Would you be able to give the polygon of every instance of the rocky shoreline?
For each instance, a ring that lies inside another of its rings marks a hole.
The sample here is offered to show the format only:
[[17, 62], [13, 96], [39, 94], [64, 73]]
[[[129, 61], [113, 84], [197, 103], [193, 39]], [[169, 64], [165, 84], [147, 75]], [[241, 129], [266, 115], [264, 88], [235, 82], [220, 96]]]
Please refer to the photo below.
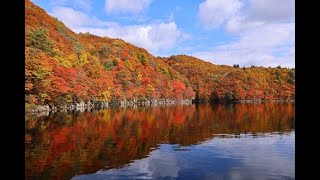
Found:
[[53, 112], [57, 112], [62, 111], [60, 112], [73, 111], [78, 111], [82, 112], [85, 110], [96, 109], [100, 109], [112, 107], [127, 107], [150, 106], [152, 107], [157, 106], [166, 106], [178, 104], [211, 103], [257, 103], [274, 102], [279, 103], [284, 102], [289, 103], [293, 103], [296, 101], [293, 99], [277, 99], [269, 100], [255, 99], [233, 100], [232, 101], [222, 100], [210, 102], [208, 101], [197, 101], [192, 99], [178, 100], [159, 99], [143, 100], [139, 101], [135, 99], [129, 101], [125, 100], [119, 101], [96, 101], [94, 102], [90, 101], [86, 102], [82, 101], [78, 103], [73, 103], [61, 106], [49, 105], [36, 105], [31, 108], [27, 108], [25, 109], [27, 113], [39, 113], [43, 112], [46, 113]]
[[192, 104], [193, 101], [191, 99], [179, 100], [158, 99], [144, 100], [139, 101], [135, 99], [129, 101], [125, 100], [119, 101], [96, 101], [94, 102], [90, 101], [86, 102], [82, 101], [78, 103], [73, 103], [61, 106], [49, 105], [50, 104], [42, 105], [35, 105], [34, 107], [30, 108], [26, 108], [26, 112], [29, 113], [49, 112], [64, 111], [68, 111], [77, 110], [81, 111], [85, 109], [90, 109], [95, 108], [99, 109], [111, 107], [127, 107], [148, 106], [166, 105], [181, 104]]
[[233, 102], [242, 103], [257, 103], [272, 102], [280, 102], [278, 103], [285, 102], [290, 102], [294, 103], [296, 101], [293, 99], [273, 99], [269, 100], [257, 99], [246, 99], [242, 100], [236, 100]]

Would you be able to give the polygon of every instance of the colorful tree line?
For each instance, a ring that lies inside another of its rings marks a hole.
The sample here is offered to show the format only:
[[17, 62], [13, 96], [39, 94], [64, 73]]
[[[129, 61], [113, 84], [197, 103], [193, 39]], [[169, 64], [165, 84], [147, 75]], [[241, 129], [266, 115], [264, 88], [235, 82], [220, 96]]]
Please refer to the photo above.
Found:
[[175, 56], [172, 56], [168, 58], [162, 58], [168, 65], [179, 72], [189, 80], [198, 100], [209, 100], [213, 101], [218, 100], [264, 100], [291, 100], [295, 98], [295, 69], [282, 68], [280, 67], [274, 68], [254, 67], [256, 66], [239, 68], [239, 65], [232, 66], [216, 65], [190, 56], [182, 55]]
[[249, 68], [243, 69], [235, 67], [214, 65], [192, 57], [183, 55], [166, 58], [155, 57], [143, 49], [130, 44], [122, 40], [96, 36], [88, 33], [76, 34], [64, 25], [61, 21], [48, 15], [45, 11], [28, 0], [25, 0], [25, 100], [27, 105], [41, 105], [45, 104], [60, 105], [83, 101], [141, 100], [162, 99], [180, 100], [185, 99], [205, 99], [209, 100], [218, 99], [294, 99], [295, 75], [293, 70], [278, 68]]

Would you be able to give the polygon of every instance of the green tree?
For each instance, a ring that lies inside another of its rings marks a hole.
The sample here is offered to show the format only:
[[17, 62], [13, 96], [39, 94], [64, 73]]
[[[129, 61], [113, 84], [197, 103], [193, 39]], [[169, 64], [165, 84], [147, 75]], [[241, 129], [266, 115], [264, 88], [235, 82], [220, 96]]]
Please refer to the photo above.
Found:
[[149, 61], [145, 53], [142, 53], [140, 56], [141, 63], [144, 65], [147, 65]]
[[39, 29], [34, 30], [27, 36], [27, 40], [30, 44], [30, 46], [40, 49], [44, 51], [49, 54], [53, 53], [52, 52], [53, 44], [49, 39], [47, 30], [43, 28], [41, 28]]
[[109, 71], [113, 71], [112, 70], [114, 66], [114, 62], [110, 60], [107, 60], [104, 64], [104, 68]]

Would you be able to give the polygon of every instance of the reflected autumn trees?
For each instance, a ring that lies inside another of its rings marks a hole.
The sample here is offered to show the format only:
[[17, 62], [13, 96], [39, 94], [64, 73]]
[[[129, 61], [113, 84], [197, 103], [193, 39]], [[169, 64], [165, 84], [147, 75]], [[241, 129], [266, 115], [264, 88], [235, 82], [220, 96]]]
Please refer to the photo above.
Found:
[[25, 147], [26, 179], [36, 177], [40, 178], [69, 179], [77, 174], [89, 173], [93, 173], [101, 169], [120, 168], [136, 159], [140, 159], [147, 156], [158, 144], [165, 143], [178, 144], [182, 146], [187, 146], [200, 143], [209, 138], [214, 138], [214, 134], [254, 133], [277, 132], [288, 132], [294, 130], [294, 104], [285, 104], [267, 103], [265, 104], [231, 104], [225, 105], [221, 104], [213, 105], [193, 105], [162, 107], [143, 107], [132, 109], [128, 108], [124, 109], [107, 109], [90, 112], [59, 113], [50, 116], [36, 117], [32, 115], [26, 115], [25, 130], [26, 130]]

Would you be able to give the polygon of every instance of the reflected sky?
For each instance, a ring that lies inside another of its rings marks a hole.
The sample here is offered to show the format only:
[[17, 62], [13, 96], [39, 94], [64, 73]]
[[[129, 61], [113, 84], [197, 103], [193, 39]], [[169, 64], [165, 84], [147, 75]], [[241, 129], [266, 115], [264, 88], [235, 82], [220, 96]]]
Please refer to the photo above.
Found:
[[219, 104], [181, 105], [131, 108], [114, 108], [80, 112], [65, 112], [39, 116], [26, 114], [25, 129], [25, 169], [26, 179], [151, 179], [273, 179], [294, 179], [295, 161], [294, 137], [295, 107], [293, 103], [264, 103], [262, 104]]
[[185, 146], [181, 146], [173, 144], [161, 144], [158, 149], [151, 152], [147, 158], [136, 160], [123, 168], [106, 170], [99, 171], [93, 174], [75, 176], [71, 179], [77, 180], [96, 179], [233, 179], [237, 180], [244, 179], [253, 179], [257, 180], [268, 179], [295, 179], [295, 150], [294, 146], [295, 142], [295, 133], [291, 132], [284, 134], [271, 133], [260, 136], [253, 136], [249, 134], [241, 134], [240, 136], [223, 138], [222, 136], [214, 138], [197, 145]]

